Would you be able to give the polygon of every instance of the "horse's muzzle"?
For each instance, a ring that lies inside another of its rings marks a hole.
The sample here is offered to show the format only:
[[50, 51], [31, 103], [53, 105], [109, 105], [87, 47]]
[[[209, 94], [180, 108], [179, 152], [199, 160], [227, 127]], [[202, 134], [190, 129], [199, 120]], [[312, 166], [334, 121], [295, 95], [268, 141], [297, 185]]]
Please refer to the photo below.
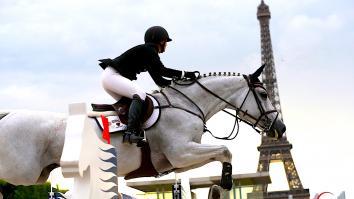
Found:
[[282, 138], [284, 133], [285, 133], [286, 129], [286, 127], [284, 123], [279, 119], [277, 119], [274, 123], [272, 128], [271, 128], [270, 132], [267, 133], [267, 136], [270, 137], [277, 139], [278, 139]]

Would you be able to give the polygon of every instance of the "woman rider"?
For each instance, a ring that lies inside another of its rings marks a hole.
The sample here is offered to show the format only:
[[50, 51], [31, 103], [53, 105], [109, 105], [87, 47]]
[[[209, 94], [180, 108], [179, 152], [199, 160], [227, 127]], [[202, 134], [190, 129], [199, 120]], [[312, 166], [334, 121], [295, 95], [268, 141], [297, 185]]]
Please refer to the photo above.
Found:
[[171, 84], [171, 80], [165, 79], [164, 77], [180, 79], [185, 78], [195, 79], [196, 77], [195, 72], [186, 72], [165, 67], [162, 63], [158, 54], [164, 52], [166, 48], [167, 42], [173, 41], [169, 36], [167, 31], [162, 26], [152, 26], [146, 32], [144, 38], [145, 43], [134, 47], [128, 50], [119, 56], [113, 59], [103, 59], [98, 61], [102, 62], [99, 64], [104, 70], [102, 74], [102, 85], [106, 92], [118, 101], [122, 97], [126, 97], [132, 99], [132, 101], [129, 109], [127, 130], [125, 131], [123, 142], [137, 143], [142, 141], [144, 137], [140, 119], [143, 111], [143, 107], [146, 96], [146, 94], [133, 80], [137, 80], [137, 74], [148, 71], [150, 75], [156, 84], [161, 87], [164, 87]]

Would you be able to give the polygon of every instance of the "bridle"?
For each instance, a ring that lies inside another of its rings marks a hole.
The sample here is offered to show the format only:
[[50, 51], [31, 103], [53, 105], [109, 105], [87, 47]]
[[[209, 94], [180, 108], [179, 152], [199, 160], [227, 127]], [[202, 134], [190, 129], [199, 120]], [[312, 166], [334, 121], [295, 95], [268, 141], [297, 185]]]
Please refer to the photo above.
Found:
[[[168, 97], [161, 90], [161, 92], [166, 99], [169, 104], [168, 106], [164, 106], [159, 108], [176, 108], [181, 109], [200, 118], [203, 122], [204, 126], [204, 132], [209, 132], [213, 137], [217, 139], [228, 140], [232, 140], [236, 138], [239, 132], [239, 122], [242, 121], [251, 126], [254, 130], [260, 134], [264, 132], [267, 133], [273, 128], [274, 124], [277, 119], [279, 114], [276, 109], [268, 111], [265, 111], [257, 94], [255, 89], [259, 87], [266, 90], [261, 82], [252, 82], [250, 76], [243, 75], [248, 85], [249, 89], [242, 102], [240, 108], [224, 99], [206, 87], [202, 84], [196, 79], [186, 84], [185, 83], [181, 83], [175, 80], [173, 81], [177, 85], [188, 86], [195, 83], [199, 85], [203, 90], [215, 97], [224, 102], [231, 107], [235, 109], [236, 113], [233, 114], [225, 110], [222, 110], [235, 118], [235, 120], [232, 131], [228, 136], [222, 137], [215, 136], [206, 126], [205, 115], [197, 104], [187, 96], [183, 93], [177, 89], [171, 86], [167, 86], [177, 92], [183, 96], [195, 106], [200, 111], [200, 115], [189, 110], [181, 107], [173, 106], [168, 99]], [[251, 92], [252, 92], [256, 102], [258, 108], [261, 114], [258, 118], [255, 117], [249, 114], [247, 110], [243, 112], [242, 108], [245, 103]], [[253, 124], [245, 120], [238, 116], [240, 113], [244, 116], [250, 118], [256, 122]], [[262, 117], [264, 124], [263, 130], [261, 130], [256, 126], [262, 121]], [[277, 113], [276, 117], [272, 120], [267, 116], [275, 112]], [[234, 131], [237, 125], [237, 131], [233, 137]]]
[[[277, 119], [279, 115], [279, 112], [275, 109], [267, 111], [265, 111], [257, 94], [255, 89], [257, 88], [261, 88], [265, 90], [266, 90], [262, 83], [260, 82], [252, 82], [250, 77], [245, 75], [243, 75], [247, 82], [249, 89], [240, 107], [240, 112], [241, 112], [248, 117], [256, 121], [254, 124], [252, 124], [245, 120], [241, 120], [246, 123], [253, 127], [256, 131], [260, 133], [261, 131], [257, 129], [257, 126], [264, 116], [265, 120], [265, 125], [263, 131], [264, 132], [268, 132], [273, 128], [274, 124]], [[258, 109], [261, 113], [259, 117], [257, 118], [256, 118], [251, 115], [247, 113], [247, 110], [245, 111], [242, 110], [242, 107], [248, 96], [250, 92], [252, 92], [254, 97], [257, 104]], [[275, 112], [277, 113], [276, 117], [272, 120], [268, 117], [268, 115], [273, 113]]]

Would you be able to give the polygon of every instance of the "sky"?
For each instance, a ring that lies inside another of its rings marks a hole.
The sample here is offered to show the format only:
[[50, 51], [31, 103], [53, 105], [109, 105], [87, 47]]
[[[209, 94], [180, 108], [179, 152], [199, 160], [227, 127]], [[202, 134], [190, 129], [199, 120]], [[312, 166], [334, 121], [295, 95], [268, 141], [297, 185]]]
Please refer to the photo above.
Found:
[[[161, 25], [167, 29], [172, 39], [161, 59], [166, 66], [177, 69], [206, 72], [230, 71], [250, 74], [260, 65], [260, 31], [256, 13], [260, 0], [243, 1], [239, 0], [181, 0], [177, 1], [163, 0], [56, 0], [51, 1], [39, 0], [0, 0], [0, 109], [23, 109], [66, 112], [69, 103], [79, 102], [109, 103], [114, 101], [103, 90], [100, 83], [101, 68], [97, 65], [97, 60], [103, 58], [114, 58], [129, 48], [142, 43], [145, 30], [152, 25]], [[345, 189], [347, 198], [354, 198], [353, 168], [354, 98], [354, 58], [352, 54], [354, 50], [354, 2], [349, 0], [332, 1], [328, 0], [266, 0], [271, 12], [270, 28], [280, 97], [284, 121], [287, 126], [287, 138], [293, 145], [291, 152], [303, 186], [309, 188], [312, 196], [319, 192], [328, 191], [338, 194]], [[252, 129], [242, 124], [240, 134], [233, 142], [215, 141], [208, 135], [204, 136], [202, 142], [211, 142], [227, 145], [233, 153], [234, 174], [256, 172], [259, 154], [256, 147], [260, 145], [260, 137]], [[233, 120], [222, 114], [215, 116], [208, 124], [209, 128], [221, 136], [231, 131]], [[156, 88], [150, 77], [145, 74], [140, 76], [138, 83], [148, 92]], [[212, 167], [221, 172], [220, 164], [212, 163], [196, 171], [189, 172], [194, 176], [205, 175]]]

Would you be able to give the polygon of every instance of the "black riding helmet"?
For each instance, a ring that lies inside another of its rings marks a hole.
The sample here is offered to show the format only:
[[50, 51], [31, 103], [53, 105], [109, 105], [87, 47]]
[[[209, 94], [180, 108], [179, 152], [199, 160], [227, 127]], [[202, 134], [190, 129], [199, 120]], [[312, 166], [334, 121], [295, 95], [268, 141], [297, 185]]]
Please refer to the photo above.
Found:
[[144, 38], [145, 43], [153, 43], [157, 44], [163, 41], [167, 41], [168, 42], [172, 41], [171, 37], [170, 39], [168, 33], [163, 27], [159, 26], [153, 26], [146, 30]]

